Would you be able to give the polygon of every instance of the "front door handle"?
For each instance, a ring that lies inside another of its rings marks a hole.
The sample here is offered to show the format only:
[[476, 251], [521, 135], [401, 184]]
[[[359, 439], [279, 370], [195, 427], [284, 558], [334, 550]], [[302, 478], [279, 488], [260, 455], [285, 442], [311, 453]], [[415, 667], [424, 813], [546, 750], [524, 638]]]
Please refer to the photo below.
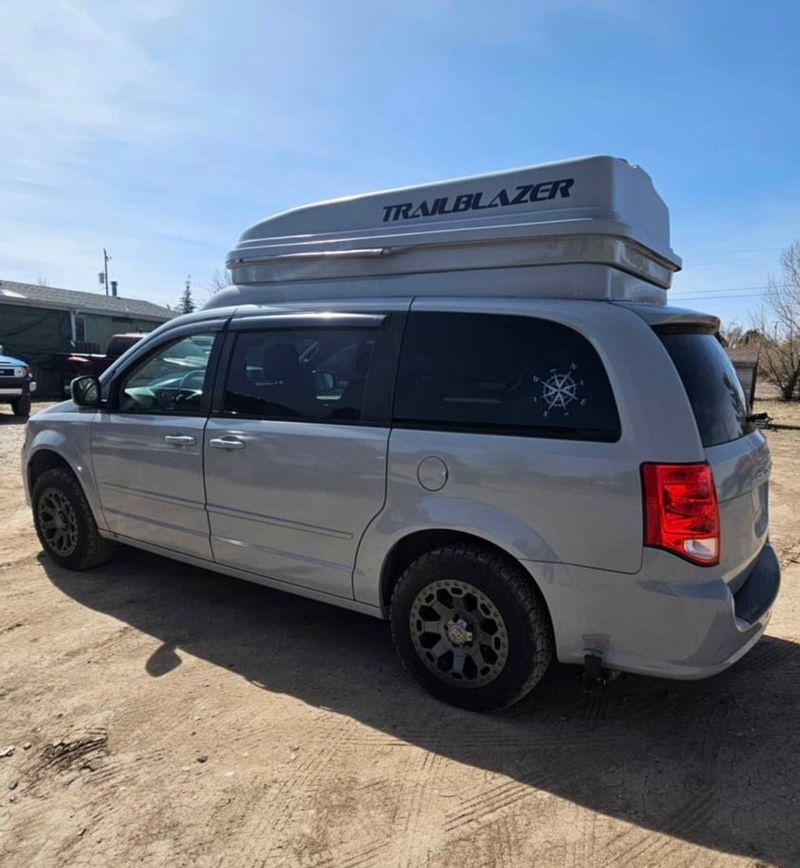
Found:
[[214, 448], [229, 449], [241, 449], [245, 448], [245, 443], [242, 441], [237, 439], [221, 438], [213, 438], [208, 441], [210, 446]]
[[196, 437], [189, 435], [166, 435], [164, 438], [165, 442], [172, 444], [181, 446], [194, 445], [196, 442]]

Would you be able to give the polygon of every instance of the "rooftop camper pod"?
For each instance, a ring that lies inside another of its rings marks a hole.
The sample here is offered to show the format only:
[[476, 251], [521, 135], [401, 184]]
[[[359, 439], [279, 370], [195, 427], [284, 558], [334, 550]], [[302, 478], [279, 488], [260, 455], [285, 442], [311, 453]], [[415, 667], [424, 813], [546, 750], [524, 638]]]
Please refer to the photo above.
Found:
[[[637, 301], [664, 305], [673, 273], [680, 269], [680, 260], [670, 247], [668, 210], [645, 172], [621, 159], [599, 156], [346, 198], [300, 207], [266, 219], [246, 230], [226, 261], [235, 285], [213, 297], [207, 308], [246, 303], [275, 303], [343, 297], [452, 295], [463, 296], [555, 297]], [[348, 281], [345, 294], [340, 281]]]

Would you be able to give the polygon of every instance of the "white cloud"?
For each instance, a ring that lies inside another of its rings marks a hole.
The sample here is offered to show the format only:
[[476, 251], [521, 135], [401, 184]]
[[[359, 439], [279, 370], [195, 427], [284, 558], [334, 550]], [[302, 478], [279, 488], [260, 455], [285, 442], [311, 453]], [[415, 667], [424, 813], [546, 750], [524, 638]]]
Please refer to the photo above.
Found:
[[[109, 4], [99, 8], [96, 18], [84, 6], [61, 0], [39, 3], [5, 5], [0, 15], [0, 111], [4, 117], [2, 147], [6, 176], [29, 177], [40, 171], [47, 173], [55, 166], [79, 167], [87, 159], [91, 145], [99, 138], [151, 144], [178, 133], [174, 115], [181, 114], [181, 130], [185, 132], [194, 95], [166, 69], [140, 49], [129, 35], [141, 20], [136, 8], [145, 4]], [[115, 28], [97, 23], [106, 8], [114, 10]]]

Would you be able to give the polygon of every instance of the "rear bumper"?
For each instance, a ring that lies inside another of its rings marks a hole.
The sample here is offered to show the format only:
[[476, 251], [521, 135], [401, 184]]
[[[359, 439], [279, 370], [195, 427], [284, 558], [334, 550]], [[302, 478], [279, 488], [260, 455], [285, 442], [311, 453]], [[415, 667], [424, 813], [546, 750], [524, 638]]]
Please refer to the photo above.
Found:
[[743, 629], [747, 629], [759, 621], [766, 612], [770, 611], [779, 591], [780, 583], [780, 566], [776, 555], [771, 545], [766, 544], [747, 579], [734, 595], [734, 612]]
[[768, 623], [780, 587], [780, 567], [773, 549], [768, 542], [757, 556], [746, 581], [734, 595], [722, 577], [698, 582], [698, 569], [656, 549], [645, 550], [642, 570], [633, 576], [574, 567], [527, 563], [549, 606], [556, 639], [557, 657], [564, 663], [582, 663], [586, 654], [594, 653], [602, 657], [604, 666], [617, 670], [678, 679], [701, 679], [725, 670], [748, 652], [762, 635]]

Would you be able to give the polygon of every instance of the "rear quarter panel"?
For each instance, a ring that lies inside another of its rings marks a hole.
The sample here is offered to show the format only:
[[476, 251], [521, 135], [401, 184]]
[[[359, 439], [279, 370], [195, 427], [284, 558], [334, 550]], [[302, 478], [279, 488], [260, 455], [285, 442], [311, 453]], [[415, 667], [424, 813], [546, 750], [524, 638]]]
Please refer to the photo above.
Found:
[[[412, 310], [451, 310], [536, 316], [569, 325], [589, 340], [603, 361], [616, 398], [622, 437], [614, 443], [423, 430], [394, 429], [390, 438], [386, 505], [364, 534], [353, 579], [356, 599], [379, 606], [378, 580], [383, 560], [394, 544], [415, 530], [445, 529], [465, 531], [495, 543], [520, 560], [577, 565], [611, 573], [635, 574], [641, 567], [643, 530], [640, 466], [643, 461], [702, 461], [704, 456], [689, 404], [675, 369], [650, 327], [633, 312], [604, 302], [500, 299], [425, 299], [414, 303]], [[439, 492], [426, 491], [417, 480], [418, 465], [429, 456], [439, 457], [448, 467], [447, 482]]]

